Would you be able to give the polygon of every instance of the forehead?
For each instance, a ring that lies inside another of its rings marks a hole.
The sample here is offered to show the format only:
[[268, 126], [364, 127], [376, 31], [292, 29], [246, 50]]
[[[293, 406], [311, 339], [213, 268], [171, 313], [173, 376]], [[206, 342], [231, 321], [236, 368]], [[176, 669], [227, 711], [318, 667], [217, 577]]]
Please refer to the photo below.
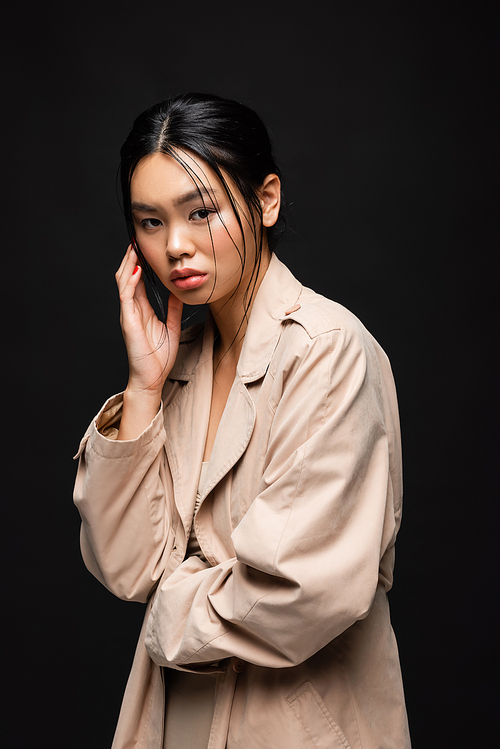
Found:
[[210, 166], [200, 158], [190, 152], [183, 152], [178, 154], [179, 162], [175, 157], [162, 153], [151, 154], [141, 159], [133, 173], [130, 186], [132, 200], [143, 201], [146, 196], [153, 197], [157, 199], [175, 200], [196, 187], [200, 188], [203, 192], [217, 190], [220, 186], [220, 181]]

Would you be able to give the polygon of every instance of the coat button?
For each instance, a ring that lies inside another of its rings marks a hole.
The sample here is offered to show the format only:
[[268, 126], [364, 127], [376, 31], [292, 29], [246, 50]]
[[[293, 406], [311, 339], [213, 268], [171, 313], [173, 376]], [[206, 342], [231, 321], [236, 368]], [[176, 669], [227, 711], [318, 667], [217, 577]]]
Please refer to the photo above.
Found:
[[233, 668], [236, 673], [240, 673], [244, 671], [246, 665], [244, 661], [240, 659], [236, 658], [233, 662]]

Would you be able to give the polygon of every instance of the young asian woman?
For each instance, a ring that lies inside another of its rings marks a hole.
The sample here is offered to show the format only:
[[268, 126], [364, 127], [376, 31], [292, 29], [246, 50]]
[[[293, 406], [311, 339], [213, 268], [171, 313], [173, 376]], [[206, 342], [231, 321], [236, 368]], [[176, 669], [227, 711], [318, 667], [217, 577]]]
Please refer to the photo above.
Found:
[[[115, 736], [113, 748], [299, 749], [305, 748], [408, 749], [410, 743], [396, 641], [390, 623], [387, 593], [392, 584], [395, 539], [401, 520], [401, 453], [396, 392], [387, 356], [357, 318], [341, 306], [302, 286], [273, 252], [284, 225], [280, 176], [266, 129], [253, 111], [238, 103], [210, 95], [188, 94], [162, 102], [139, 116], [122, 149], [121, 178], [125, 213], [131, 241], [116, 276], [121, 302], [121, 323], [129, 361], [129, 379], [124, 392], [108, 400], [91, 424], [80, 445], [75, 501], [82, 518], [82, 553], [88, 569], [118, 597], [148, 604]], [[146, 296], [144, 277], [170, 291], [167, 314], [157, 318]], [[181, 331], [182, 305], [207, 305], [207, 322]]]

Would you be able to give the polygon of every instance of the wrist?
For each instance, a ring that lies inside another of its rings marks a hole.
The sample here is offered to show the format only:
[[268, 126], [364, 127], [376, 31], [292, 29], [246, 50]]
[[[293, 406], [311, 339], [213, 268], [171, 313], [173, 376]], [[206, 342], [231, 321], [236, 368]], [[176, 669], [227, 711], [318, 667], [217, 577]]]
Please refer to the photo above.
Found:
[[162, 390], [137, 389], [130, 385], [129, 382], [123, 393], [123, 402], [129, 404], [142, 404], [150, 409], [155, 403], [158, 408], [159, 407], [162, 395]]
[[135, 417], [133, 419], [140, 418], [141, 422], [148, 420], [152, 420], [158, 412], [161, 402], [161, 391], [155, 392], [140, 390], [137, 391], [127, 387], [123, 394], [123, 409], [124, 413], [129, 413]]
[[117, 440], [128, 440], [137, 438], [151, 423], [158, 413], [161, 405], [161, 393], [153, 393], [149, 391], [137, 391], [127, 388], [123, 394], [123, 407]]

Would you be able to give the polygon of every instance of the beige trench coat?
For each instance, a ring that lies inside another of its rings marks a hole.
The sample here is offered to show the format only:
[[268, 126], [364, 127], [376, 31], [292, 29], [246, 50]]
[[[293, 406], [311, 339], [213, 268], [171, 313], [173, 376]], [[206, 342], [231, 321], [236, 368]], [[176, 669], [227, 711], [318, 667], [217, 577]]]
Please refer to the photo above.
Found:
[[255, 300], [234, 383], [215, 440], [202, 501], [193, 523], [207, 563], [195, 556], [184, 561], [197, 490], [211, 402], [213, 333], [211, 323], [188, 331], [164, 390], [162, 410], [136, 441], [115, 441], [122, 396], [111, 397], [91, 425], [81, 442], [75, 501], [82, 518], [81, 550], [88, 569], [111, 591], [122, 599], [149, 602], [112, 749], [162, 749], [164, 693], [162, 666], [190, 671], [218, 673], [216, 704], [209, 749], [255, 749], [407, 749], [410, 745], [397, 648], [391, 625], [386, 594], [392, 584], [395, 540], [401, 517], [401, 469], [398, 413], [392, 374], [384, 352], [357, 319], [343, 307], [304, 288], [274, 255]]

